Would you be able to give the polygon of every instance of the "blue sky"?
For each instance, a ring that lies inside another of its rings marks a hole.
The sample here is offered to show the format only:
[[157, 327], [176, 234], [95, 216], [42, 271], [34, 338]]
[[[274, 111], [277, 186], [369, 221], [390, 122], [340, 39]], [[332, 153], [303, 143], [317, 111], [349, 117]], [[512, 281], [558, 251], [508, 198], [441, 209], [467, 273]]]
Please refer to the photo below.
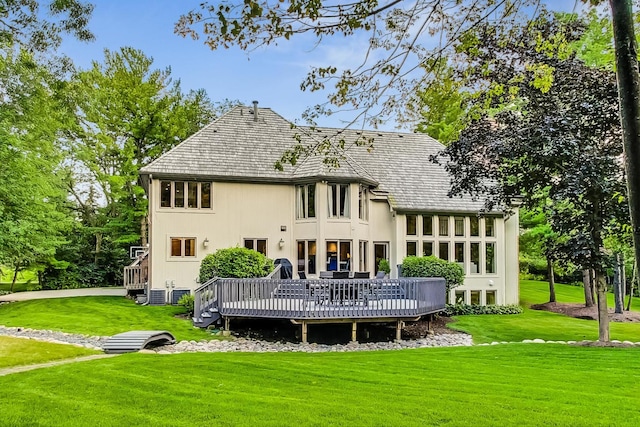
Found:
[[[89, 27], [96, 36], [96, 41], [89, 43], [81, 43], [67, 37], [59, 51], [72, 58], [77, 67], [89, 68], [92, 60], [102, 61], [104, 49], [116, 50], [123, 46], [130, 46], [141, 50], [148, 56], [154, 57], [155, 68], [171, 67], [173, 79], [180, 79], [183, 90], [204, 88], [212, 100], [235, 99], [248, 104], [257, 99], [262, 107], [269, 107], [290, 121], [298, 120], [305, 109], [325, 100], [326, 95], [300, 91], [300, 85], [312, 65], [327, 65], [346, 66], [353, 65], [359, 54], [363, 53], [366, 46], [365, 40], [356, 37], [327, 39], [321, 45], [314, 48], [309, 38], [300, 38], [248, 53], [235, 48], [212, 51], [200, 41], [185, 39], [173, 33], [174, 25], [180, 15], [198, 6], [200, 0], [93, 0], [95, 8]], [[575, 0], [549, 0], [555, 9], [572, 10]], [[318, 124], [324, 126], [341, 126], [339, 117], [319, 118]], [[393, 129], [395, 124], [391, 123], [382, 128]]]

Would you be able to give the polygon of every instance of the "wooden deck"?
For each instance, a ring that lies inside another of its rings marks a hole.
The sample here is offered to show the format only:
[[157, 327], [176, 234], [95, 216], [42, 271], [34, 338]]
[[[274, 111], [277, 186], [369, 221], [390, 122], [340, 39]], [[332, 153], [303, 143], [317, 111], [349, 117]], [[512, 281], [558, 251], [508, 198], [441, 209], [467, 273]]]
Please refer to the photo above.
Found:
[[195, 291], [194, 324], [198, 326], [207, 326], [215, 321], [224, 320], [227, 329], [231, 318], [275, 318], [288, 319], [295, 323], [302, 325], [302, 339], [306, 342], [306, 325], [312, 323], [326, 323], [353, 322], [353, 337], [355, 337], [356, 323], [376, 321], [398, 322], [398, 329], [403, 320], [413, 320], [425, 315], [441, 311], [445, 308], [446, 288], [444, 278], [403, 278], [399, 279], [325, 279], [311, 280], [237, 279], [213, 279]]

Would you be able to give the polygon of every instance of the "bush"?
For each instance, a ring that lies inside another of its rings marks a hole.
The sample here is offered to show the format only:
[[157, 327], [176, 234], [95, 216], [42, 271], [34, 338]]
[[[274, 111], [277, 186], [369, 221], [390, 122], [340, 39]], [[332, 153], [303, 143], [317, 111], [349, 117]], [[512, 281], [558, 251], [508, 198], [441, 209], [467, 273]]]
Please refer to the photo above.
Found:
[[385, 274], [389, 274], [391, 269], [390, 270], [390, 265], [388, 260], [383, 258], [381, 258], [378, 265], [378, 269], [379, 271], [383, 271]]
[[212, 254], [207, 255], [202, 261], [199, 275], [200, 283], [204, 283], [214, 277], [231, 278], [250, 278], [263, 277], [269, 274], [274, 268], [273, 261], [257, 251], [245, 248], [236, 247], [234, 248], [221, 249]]
[[457, 305], [447, 304], [443, 315], [447, 316], [470, 315], [493, 314], [503, 315], [514, 314], [521, 314], [524, 310], [518, 305], [478, 305], [456, 304]]
[[182, 296], [181, 296], [177, 302], [177, 305], [185, 308], [191, 317], [194, 313], [194, 296], [191, 294], [186, 294]]
[[402, 266], [402, 275], [405, 277], [443, 277], [446, 283], [447, 291], [463, 284], [464, 278], [464, 272], [461, 266], [455, 263], [443, 260], [434, 256], [420, 257], [410, 256], [404, 259]]

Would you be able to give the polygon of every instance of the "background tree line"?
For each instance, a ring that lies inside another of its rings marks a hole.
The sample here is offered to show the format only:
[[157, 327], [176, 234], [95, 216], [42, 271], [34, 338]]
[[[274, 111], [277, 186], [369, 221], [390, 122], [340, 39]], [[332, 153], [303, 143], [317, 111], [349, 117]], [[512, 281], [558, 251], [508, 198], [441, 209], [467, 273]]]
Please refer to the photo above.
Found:
[[155, 68], [152, 59], [139, 50], [129, 47], [104, 52], [104, 58], [95, 60], [87, 70], [74, 67], [70, 59], [55, 54], [63, 36], [69, 34], [82, 40], [92, 41], [89, 23], [92, 6], [76, 0], [41, 2], [29, 0], [13, 0], [0, 4], [0, 187], [0, 267], [11, 271], [14, 283], [22, 269], [37, 269], [41, 288], [121, 285], [123, 266], [129, 263], [129, 246], [147, 244], [147, 202], [139, 177], [139, 169], [215, 118], [216, 114], [228, 106], [230, 101], [213, 104], [204, 90], [183, 92], [179, 80], [172, 78], [170, 68]]

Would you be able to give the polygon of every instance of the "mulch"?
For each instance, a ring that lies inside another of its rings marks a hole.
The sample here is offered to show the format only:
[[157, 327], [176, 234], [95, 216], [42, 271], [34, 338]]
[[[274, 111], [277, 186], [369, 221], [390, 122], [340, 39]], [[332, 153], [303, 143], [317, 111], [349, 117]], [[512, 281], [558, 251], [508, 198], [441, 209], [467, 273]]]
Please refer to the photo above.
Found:
[[[554, 303], [535, 304], [530, 306], [532, 309], [552, 312], [562, 314], [571, 317], [589, 320], [598, 320], [597, 304], [591, 307], [587, 307], [583, 304], [577, 303], [564, 303], [552, 302]], [[632, 311], [623, 311], [623, 313], [614, 313], [614, 309], [609, 308], [609, 320], [613, 322], [636, 323], [640, 322], [640, 312]]]

